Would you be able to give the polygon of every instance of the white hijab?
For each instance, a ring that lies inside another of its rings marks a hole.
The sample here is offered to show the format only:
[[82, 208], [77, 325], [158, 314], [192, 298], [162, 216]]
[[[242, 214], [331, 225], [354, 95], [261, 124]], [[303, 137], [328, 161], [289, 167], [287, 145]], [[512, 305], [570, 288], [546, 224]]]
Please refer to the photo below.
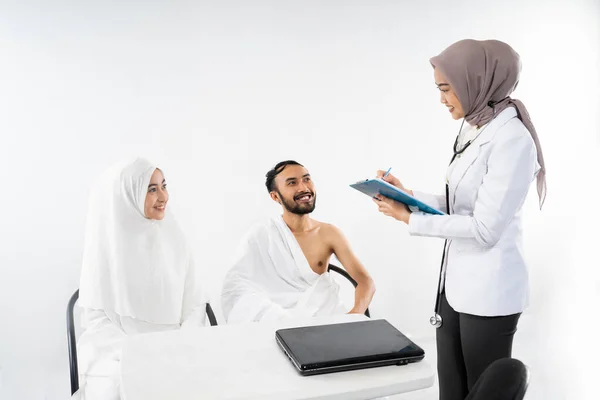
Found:
[[164, 219], [160, 221], [146, 219], [144, 212], [144, 203], [151, 176], [157, 167], [146, 160], [138, 158], [132, 162], [120, 163], [107, 170], [93, 187], [89, 203], [80, 287], [80, 305], [86, 308], [97, 309], [113, 312], [123, 317], [129, 317], [157, 324], [181, 324], [183, 298], [186, 275], [191, 263], [191, 255], [183, 233], [167, 208]]

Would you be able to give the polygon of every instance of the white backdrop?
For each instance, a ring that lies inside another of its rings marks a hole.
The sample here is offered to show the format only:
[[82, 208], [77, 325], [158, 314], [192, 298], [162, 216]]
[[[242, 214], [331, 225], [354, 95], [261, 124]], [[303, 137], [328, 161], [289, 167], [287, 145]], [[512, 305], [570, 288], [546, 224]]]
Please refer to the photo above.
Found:
[[532, 190], [525, 207], [525, 240], [531, 275], [532, 301], [515, 339], [515, 353], [532, 367], [531, 399], [583, 399], [595, 375], [583, 365], [592, 362], [593, 338], [598, 326], [585, 307], [599, 298], [598, 260], [590, 258], [597, 243], [596, 215], [579, 207], [584, 200], [599, 199], [597, 158], [600, 145], [600, 4], [597, 0], [484, 2], [480, 1], [252, 1], [139, 1], [69, 2], [0, 1], [0, 180], [3, 210], [0, 231], [0, 399], [66, 399], [69, 389], [64, 314], [68, 298], [78, 285], [87, 196], [92, 180], [110, 163], [126, 156], [141, 155], [156, 159], [164, 169], [170, 187], [172, 203], [201, 261], [204, 285], [217, 296], [232, 248], [252, 223], [280, 211], [264, 189], [264, 173], [278, 161], [293, 158], [307, 166], [317, 184], [318, 202], [315, 217], [341, 227], [378, 286], [371, 310], [374, 317], [383, 317], [418, 337], [433, 337], [428, 321], [433, 305], [442, 240], [409, 237], [401, 224], [379, 215], [371, 201], [347, 185], [389, 167], [409, 188], [440, 191], [458, 125], [440, 104], [428, 59], [456, 40], [496, 38], [510, 43], [522, 56], [523, 76], [514, 97], [525, 101], [540, 136], [548, 168], [548, 198], [542, 213], [537, 208], [536, 190]]

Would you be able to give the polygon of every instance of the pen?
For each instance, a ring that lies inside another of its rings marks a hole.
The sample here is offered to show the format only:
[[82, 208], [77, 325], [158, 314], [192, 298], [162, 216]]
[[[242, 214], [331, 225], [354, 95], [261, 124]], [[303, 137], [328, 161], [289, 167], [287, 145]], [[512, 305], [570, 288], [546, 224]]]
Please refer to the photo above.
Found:
[[392, 168], [391, 166], [383, 176], [384, 179], [387, 175], [388, 175]]

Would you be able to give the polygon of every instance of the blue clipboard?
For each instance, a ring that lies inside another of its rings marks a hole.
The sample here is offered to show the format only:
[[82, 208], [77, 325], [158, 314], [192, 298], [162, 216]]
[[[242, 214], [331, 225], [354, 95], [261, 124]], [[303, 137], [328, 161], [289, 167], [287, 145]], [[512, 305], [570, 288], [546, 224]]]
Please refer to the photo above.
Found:
[[430, 206], [418, 200], [412, 196], [398, 188], [378, 178], [374, 179], [368, 179], [349, 185], [353, 188], [371, 197], [373, 197], [380, 194], [386, 197], [390, 198], [426, 213], [437, 215], [445, 215], [445, 213]]

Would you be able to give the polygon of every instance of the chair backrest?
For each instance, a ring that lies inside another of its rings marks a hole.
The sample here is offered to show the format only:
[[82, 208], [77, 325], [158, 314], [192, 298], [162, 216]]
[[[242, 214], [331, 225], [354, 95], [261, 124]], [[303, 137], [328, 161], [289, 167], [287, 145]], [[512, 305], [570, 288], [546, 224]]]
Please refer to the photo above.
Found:
[[[343, 276], [352, 283], [352, 284], [355, 288], [357, 287], [357, 283], [350, 275], [347, 271], [341, 268], [331, 264], [329, 264], [328, 267], [328, 271], [333, 271]], [[368, 308], [367, 308], [364, 314], [366, 316], [370, 318], [370, 313]]]
[[76, 290], [71, 297], [68, 303], [67, 310], [67, 342], [69, 359], [71, 394], [73, 395], [79, 388], [77, 355], [75, 331], [74, 312], [74, 308], [79, 296], [79, 290]]
[[519, 360], [511, 358], [503, 358], [495, 361], [489, 365], [478, 379], [465, 400], [485, 400], [489, 399], [506, 400], [523, 400], [527, 390], [529, 382], [529, 372], [527, 367]]
[[217, 320], [214, 313], [210, 303], [206, 303], [206, 312], [209, 322], [211, 326], [216, 326], [218, 325]]

